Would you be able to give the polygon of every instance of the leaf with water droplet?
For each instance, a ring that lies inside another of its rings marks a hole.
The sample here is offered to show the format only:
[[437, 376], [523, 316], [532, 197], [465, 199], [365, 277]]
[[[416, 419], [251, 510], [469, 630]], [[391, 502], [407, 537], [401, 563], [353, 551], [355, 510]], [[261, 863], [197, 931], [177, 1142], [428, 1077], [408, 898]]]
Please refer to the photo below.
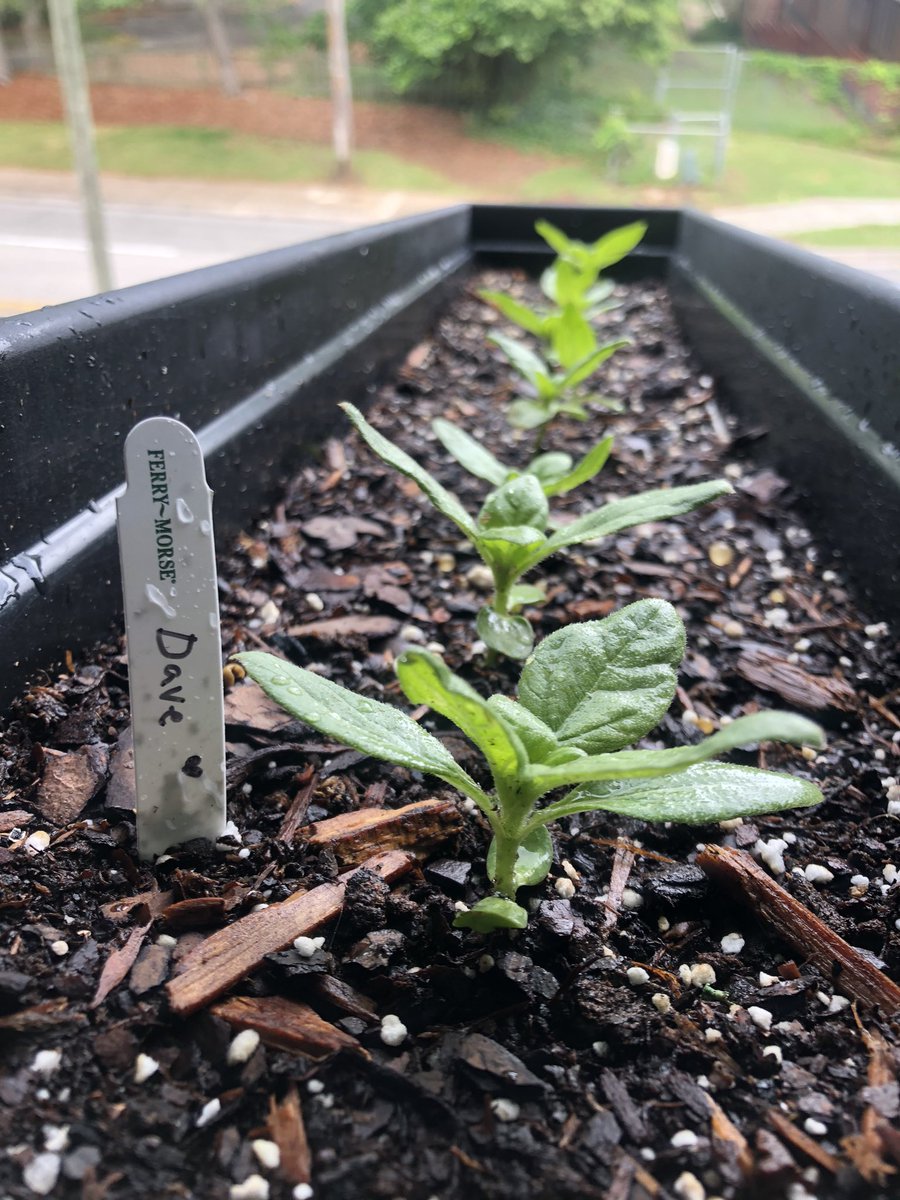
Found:
[[[521, 887], [537, 885], [545, 879], [551, 868], [553, 859], [553, 844], [545, 826], [537, 826], [518, 847], [516, 862], [513, 869], [513, 882], [516, 890]], [[487, 855], [486, 866], [488, 877], [493, 882], [496, 876], [496, 840], [492, 839]]]
[[480, 637], [489, 648], [510, 658], [523, 659], [527, 657], [533, 646], [534, 636], [530, 623], [523, 616], [503, 615], [488, 607], [482, 607], [476, 619], [476, 628]]

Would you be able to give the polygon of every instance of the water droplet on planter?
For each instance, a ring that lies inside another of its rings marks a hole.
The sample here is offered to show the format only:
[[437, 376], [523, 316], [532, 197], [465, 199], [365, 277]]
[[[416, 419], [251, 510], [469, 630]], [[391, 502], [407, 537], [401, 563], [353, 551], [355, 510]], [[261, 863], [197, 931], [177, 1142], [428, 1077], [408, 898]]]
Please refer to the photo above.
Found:
[[176, 499], [176, 512], [178, 520], [184, 524], [189, 524], [193, 522], [194, 518], [192, 511], [184, 499], [180, 497]]
[[201, 533], [205, 535], [209, 535], [211, 531], [211, 523], [206, 520], [202, 520], [199, 526]]

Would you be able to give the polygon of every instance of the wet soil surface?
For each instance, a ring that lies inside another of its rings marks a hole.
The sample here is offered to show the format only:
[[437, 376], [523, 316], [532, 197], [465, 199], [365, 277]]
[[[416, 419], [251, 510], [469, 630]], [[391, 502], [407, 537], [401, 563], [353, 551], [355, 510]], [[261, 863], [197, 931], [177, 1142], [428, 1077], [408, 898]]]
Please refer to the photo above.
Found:
[[[833, 974], [816, 968], [750, 905], [733, 900], [695, 864], [698, 843], [711, 842], [747, 849], [793, 896], [895, 979], [900, 978], [898, 917], [900, 690], [895, 643], [875, 612], [859, 610], [839, 562], [807, 531], [788, 484], [752, 458], [765, 430], [737, 429], [682, 343], [661, 290], [632, 286], [603, 323], [634, 342], [611, 361], [603, 386], [627, 411], [554, 430], [547, 446], [580, 454], [606, 429], [616, 433], [614, 456], [600, 477], [554, 507], [561, 516], [644, 487], [688, 483], [727, 472], [736, 494], [688, 517], [562, 554], [540, 568], [550, 600], [529, 612], [540, 635], [647, 595], [672, 600], [688, 625], [688, 648], [674, 707], [647, 745], [680, 745], [757, 706], [803, 709], [826, 726], [830, 746], [816, 757], [788, 747], [735, 756], [816, 779], [826, 798], [818, 808], [722, 828], [658, 828], [597, 814], [568, 820], [554, 830], [557, 859], [549, 880], [531, 892], [528, 930], [485, 938], [451, 928], [457, 905], [484, 894], [485, 825], [446, 786], [333, 746], [275, 709], [249, 681], [230, 685], [227, 698], [231, 834], [216, 845], [189, 844], [149, 867], [136, 858], [128, 751], [127, 664], [120, 644], [102, 648], [20, 698], [2, 727], [0, 773], [0, 1195], [12, 1197], [291, 1197], [353, 1198], [504, 1197], [889, 1197], [898, 1184], [897, 1055], [886, 1015], [851, 1005]], [[479, 689], [513, 691], [516, 667], [487, 668], [472, 626], [482, 600], [474, 554], [416, 492], [350, 436], [301, 469], [274, 512], [248, 529], [221, 561], [226, 651], [263, 645], [366, 696], [402, 704], [391, 663], [405, 643], [430, 644]], [[205, 1008], [183, 1021], [169, 1012], [164, 985], [199, 940], [257, 907], [335, 879], [341, 869], [333, 847], [307, 847], [307, 824], [366, 807], [397, 808], [433, 796], [459, 804], [461, 828], [391, 887], [364, 871], [350, 883], [342, 916], [320, 930], [325, 942], [269, 956], [232, 991], [259, 1004], [304, 1003], [331, 1024], [301, 1051], [247, 1039], [229, 1054], [237, 1028]], [[427, 430], [434, 415], [458, 421], [514, 465], [530, 457], [530, 437], [511, 434], [502, 417], [512, 379], [484, 332], [499, 320], [467, 289], [378, 396], [369, 416], [476, 508], [487, 486], [463, 476]], [[421, 718], [480, 779], [473, 749], [426, 713]], [[380, 1017], [397, 1014], [409, 1033], [396, 1047], [381, 1039]], [[520, 290], [530, 286], [505, 274], [486, 281]], [[94, 1004], [103, 965], [108, 995]]]

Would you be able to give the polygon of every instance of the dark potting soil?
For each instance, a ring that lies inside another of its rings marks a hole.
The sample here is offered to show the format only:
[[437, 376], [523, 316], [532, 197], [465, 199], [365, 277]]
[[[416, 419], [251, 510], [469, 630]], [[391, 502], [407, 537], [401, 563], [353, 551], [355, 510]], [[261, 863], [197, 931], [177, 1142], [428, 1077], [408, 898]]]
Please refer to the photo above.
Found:
[[[607, 430], [617, 435], [613, 457], [599, 478], [553, 506], [563, 516], [637, 489], [728, 475], [736, 494], [684, 518], [561, 554], [540, 569], [550, 599], [529, 613], [540, 636], [648, 595], [672, 600], [688, 625], [688, 649], [674, 706], [647, 745], [680, 745], [757, 706], [803, 709], [827, 727], [829, 748], [816, 756], [777, 746], [734, 757], [816, 779], [826, 798], [817, 808], [720, 828], [655, 827], [598, 814], [570, 819], [554, 830], [557, 860], [549, 879], [530, 893], [527, 931], [485, 938], [451, 928], [457, 905], [484, 895], [485, 822], [464, 810], [462, 832], [390, 889], [369, 873], [354, 879], [342, 914], [311, 958], [292, 950], [268, 958], [233, 993], [306, 1002], [344, 1034], [349, 1047], [325, 1058], [259, 1045], [246, 1062], [228, 1064], [233, 1028], [205, 1010], [183, 1021], [169, 1013], [163, 983], [209, 930], [339, 874], [334, 851], [278, 839], [288, 812], [299, 826], [366, 806], [397, 807], [432, 796], [461, 800], [443, 784], [333, 746], [275, 709], [249, 681], [228, 688], [229, 812], [238, 836], [177, 849], [151, 867], [136, 860], [128, 754], [127, 664], [120, 644], [102, 648], [24, 694], [3, 724], [0, 752], [0, 1195], [99, 1198], [289, 1196], [304, 1174], [302, 1150], [278, 1137], [288, 1181], [252, 1141], [278, 1133], [269, 1113], [297, 1084], [315, 1195], [323, 1200], [542, 1197], [886, 1197], [897, 1194], [900, 1148], [895, 1031], [883, 1014], [849, 1006], [839, 979], [807, 962], [751, 905], [737, 903], [695, 865], [698, 844], [710, 842], [750, 849], [787, 890], [894, 979], [900, 978], [898, 810], [900, 806], [900, 680], [895, 643], [875, 612], [861, 612], [841, 563], [807, 531], [788, 482], [753, 460], [766, 430], [737, 428], [679, 338], [663, 291], [653, 286], [620, 290], [621, 306], [601, 322], [634, 342], [610, 362], [602, 386], [626, 411], [553, 429], [546, 447], [581, 454]], [[477, 558], [418, 492], [352, 437], [326, 446], [321, 464], [302, 466], [274, 512], [246, 531], [223, 557], [221, 583], [226, 652], [263, 645], [366, 696], [403, 705], [391, 663], [406, 642], [430, 644], [481, 691], [513, 691], [517, 666], [486, 667], [473, 622], [482, 601]], [[513, 392], [509, 370], [484, 333], [500, 319], [466, 290], [376, 399], [369, 418], [477, 508], [487, 486], [462, 474], [429, 432], [434, 415], [457, 421], [514, 466], [530, 458], [532, 436], [510, 433], [502, 413]], [[427, 713], [421, 718], [478, 778], [481, 769], [472, 748]], [[409, 1029], [400, 1046], [384, 1044], [378, 1018], [393, 1012]], [[113, 963], [123, 979], [92, 1007], [103, 964]], [[505, 274], [481, 281], [526, 291], [531, 285]], [[142, 1083], [134, 1079], [139, 1054], [158, 1065]]]

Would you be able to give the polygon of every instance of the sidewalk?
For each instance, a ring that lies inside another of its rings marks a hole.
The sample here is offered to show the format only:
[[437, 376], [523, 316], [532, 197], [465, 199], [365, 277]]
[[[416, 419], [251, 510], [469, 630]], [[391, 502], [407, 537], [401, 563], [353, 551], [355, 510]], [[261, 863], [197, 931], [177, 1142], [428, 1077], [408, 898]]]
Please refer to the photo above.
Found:
[[[101, 185], [103, 197], [107, 203], [181, 212], [197, 212], [228, 216], [323, 220], [352, 226], [386, 221], [412, 214], [459, 203], [459, 198], [426, 192], [374, 191], [355, 185], [305, 185], [261, 183], [249, 181], [218, 181], [138, 178], [104, 174]], [[7, 168], [0, 170], [0, 200], [61, 199], [78, 200], [77, 184], [73, 173]]]

